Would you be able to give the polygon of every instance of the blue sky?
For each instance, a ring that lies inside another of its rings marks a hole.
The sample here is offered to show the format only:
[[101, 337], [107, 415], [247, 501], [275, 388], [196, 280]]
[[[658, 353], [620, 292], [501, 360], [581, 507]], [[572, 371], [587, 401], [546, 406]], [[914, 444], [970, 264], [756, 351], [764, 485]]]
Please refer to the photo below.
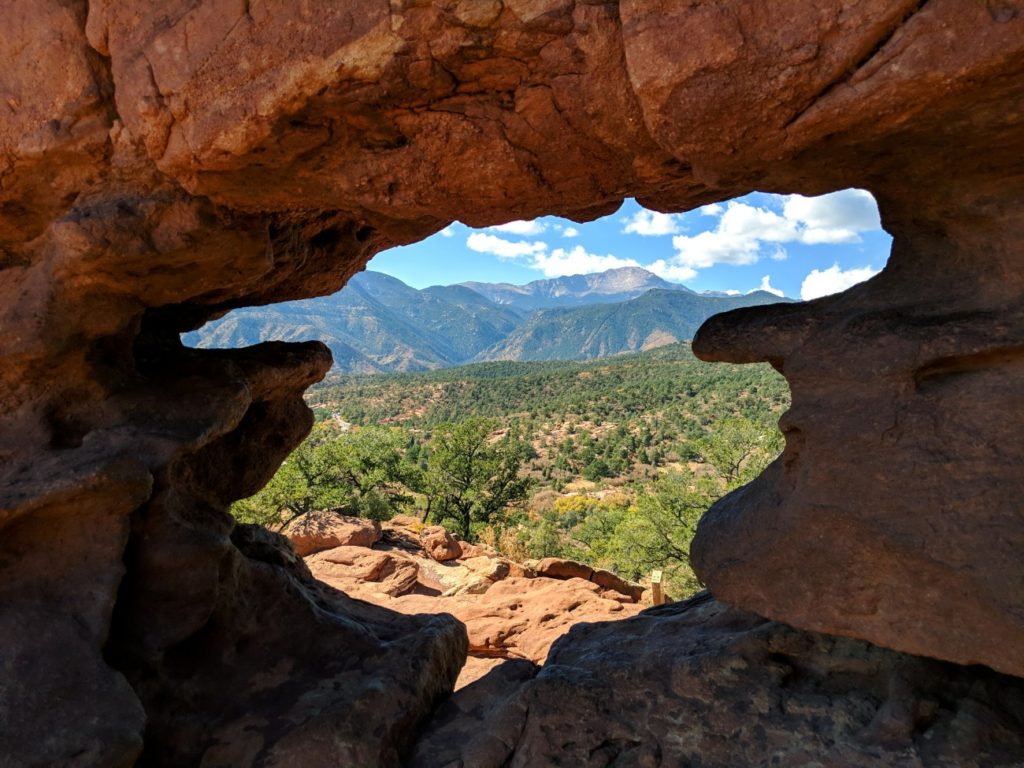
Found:
[[543, 217], [531, 222], [518, 222], [477, 230], [457, 223], [419, 243], [382, 252], [367, 267], [393, 276], [416, 288], [469, 281], [524, 283], [537, 279], [601, 271], [618, 266], [639, 266], [698, 291], [711, 290], [745, 293], [760, 287], [804, 300], [840, 291], [875, 274], [886, 264], [892, 238], [881, 229], [875, 200], [864, 190], [846, 190], [818, 197], [756, 193], [682, 214], [656, 214], [627, 199], [618, 212], [591, 223], [579, 224], [555, 217]]

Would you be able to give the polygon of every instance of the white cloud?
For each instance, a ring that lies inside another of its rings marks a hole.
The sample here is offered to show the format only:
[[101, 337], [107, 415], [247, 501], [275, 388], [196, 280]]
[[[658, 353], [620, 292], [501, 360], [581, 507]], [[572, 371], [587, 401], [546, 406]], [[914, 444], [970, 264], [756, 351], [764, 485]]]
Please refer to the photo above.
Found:
[[728, 289], [721, 292], [729, 296], [736, 296], [741, 295], [741, 291], [734, 289]]
[[[737, 201], [705, 206], [699, 210], [703, 215], [719, 217], [713, 229], [694, 235], [676, 235], [672, 241], [677, 254], [666, 261], [668, 266], [693, 269], [709, 268], [717, 264], [744, 265], [754, 264], [764, 256], [780, 261], [789, 257], [782, 244], [793, 242], [814, 245], [860, 242], [860, 233], [881, 229], [877, 208], [872, 196], [864, 190], [849, 189], [817, 197], [790, 196], [773, 198], [780, 202], [781, 213]], [[766, 254], [763, 247], [767, 244], [774, 244], [774, 249]]]
[[611, 255], [598, 255], [587, 252], [580, 244], [569, 250], [558, 248], [550, 253], [537, 253], [532, 256], [530, 267], [542, 271], [546, 277], [558, 277], [572, 275], [593, 273], [621, 267], [640, 267], [639, 263], [632, 259], [624, 259]]
[[786, 218], [799, 222], [810, 230], [829, 230], [855, 233], [880, 229], [881, 225], [876, 202], [868, 191], [856, 189], [847, 189], [840, 191], [815, 197], [806, 197], [799, 195], [790, 195], [785, 200], [783, 211]]
[[794, 223], [772, 211], [737, 202], [730, 202], [721, 216], [716, 228], [692, 236], [680, 235], [673, 238], [673, 245], [677, 252], [671, 261], [676, 264], [697, 269], [710, 267], [716, 264], [747, 265], [759, 261], [762, 242], [787, 242], [797, 238], [797, 229]]
[[739, 238], [750, 238], [772, 242], [789, 242], [797, 238], [797, 228], [795, 223], [787, 218], [765, 208], [759, 208], [742, 203], [730, 202], [720, 220], [716, 230], [723, 235]]
[[491, 254], [503, 259], [516, 259], [541, 253], [547, 250], [547, 244], [540, 241], [528, 242], [524, 241], [512, 242], [493, 235], [478, 232], [470, 234], [467, 240], [467, 247], [477, 252]]
[[758, 288], [748, 292], [751, 293], [758, 290], [770, 293], [779, 297], [783, 297], [784, 293], [780, 290], [772, 286], [770, 282], [770, 275], [764, 275]]
[[569, 238], [573, 238], [579, 236], [579, 231], [576, 227], [568, 226], [562, 230], [563, 237]]
[[677, 234], [681, 228], [678, 214], [667, 214], [641, 209], [632, 216], [623, 220], [625, 226], [622, 231], [628, 234], [636, 234], [644, 236], [663, 236]]
[[467, 240], [467, 245], [471, 250], [496, 256], [501, 259], [518, 261], [528, 268], [540, 271], [547, 277], [553, 277], [600, 272], [610, 269], [624, 267], [640, 267], [639, 263], [633, 259], [625, 259], [610, 255], [599, 255], [590, 253], [580, 244], [569, 250], [557, 248], [549, 252], [547, 243], [540, 241], [522, 241], [514, 242], [489, 234], [476, 232], [470, 235]]
[[853, 243], [860, 242], [861, 239], [857, 232], [848, 229], [840, 228], [809, 228], [802, 231], [800, 239], [802, 243], [810, 245]]
[[448, 226], [441, 230], [440, 230], [439, 234], [444, 237], [449, 238], [454, 237], [454, 229], [452, 225], [448, 225]]
[[653, 273], [666, 280], [677, 282], [684, 282], [692, 279], [697, 276], [697, 271], [690, 267], [677, 265], [670, 263], [663, 259], [659, 259], [644, 268]]
[[876, 275], [878, 271], [868, 266], [844, 271], [840, 269], [837, 262], [832, 267], [822, 270], [815, 269], [807, 275], [801, 286], [801, 299], [808, 300], [841, 292]]
[[537, 235], [543, 232], [547, 229], [547, 225], [539, 221], [535, 220], [530, 221], [516, 220], [505, 224], [489, 227], [489, 229], [505, 233], [524, 236], [531, 235]]

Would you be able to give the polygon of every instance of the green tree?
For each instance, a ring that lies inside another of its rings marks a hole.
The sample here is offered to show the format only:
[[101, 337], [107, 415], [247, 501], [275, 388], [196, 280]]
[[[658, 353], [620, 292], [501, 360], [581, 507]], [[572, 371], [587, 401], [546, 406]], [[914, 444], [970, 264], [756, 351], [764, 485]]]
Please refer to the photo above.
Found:
[[772, 425], [760, 424], [743, 417], [731, 417], [713, 425], [709, 435], [696, 442], [694, 449], [704, 462], [713, 467], [724, 482], [727, 490], [731, 490], [750, 481], [764, 470], [781, 452], [784, 441], [780, 432]]
[[322, 425], [316, 429], [285, 461], [271, 480], [259, 493], [232, 505], [232, 513], [239, 521], [281, 527], [297, 517], [320, 509], [341, 508], [349, 514], [381, 519], [388, 518], [413, 503], [409, 490], [422, 486], [422, 474], [418, 468], [406, 460], [403, 449], [407, 439], [399, 431], [371, 427], [334, 436], [328, 427]]
[[687, 471], [669, 473], [658, 480], [651, 489], [642, 492], [621, 518], [603, 549], [613, 569], [626, 578], [637, 580], [656, 569], [664, 570], [673, 597], [684, 597], [698, 590], [702, 586], [690, 567], [689, 550], [698, 522], [705, 511], [721, 492], [721, 485], [717, 479], [705, 476], [701, 477]]
[[530, 479], [520, 476], [520, 469], [526, 457], [526, 445], [512, 429], [503, 438], [491, 439], [498, 425], [494, 419], [473, 417], [456, 424], [448, 423], [438, 425], [433, 432], [432, 448], [424, 485], [428, 500], [424, 517], [443, 523], [450, 521], [465, 540], [473, 540], [473, 524], [485, 525], [496, 519], [507, 507], [526, 501]]
[[312, 440], [308, 439], [297, 447], [281, 466], [265, 487], [252, 497], [235, 502], [230, 511], [239, 522], [262, 524], [269, 527], [282, 527], [291, 520], [315, 510], [340, 506], [345, 495], [333, 475], [333, 469], [325, 459], [324, 454]]
[[422, 485], [422, 471], [407, 455], [405, 450], [409, 442], [408, 436], [400, 430], [377, 427], [367, 427], [351, 433], [347, 433], [323, 446], [326, 460], [333, 464], [335, 474], [345, 493], [345, 498], [341, 505], [353, 510], [353, 514], [374, 519], [387, 519], [411, 506], [413, 498], [409, 491], [419, 490]]
[[596, 458], [589, 463], [584, 469], [582, 474], [585, 479], [596, 482], [603, 478], [614, 475], [608, 463], [604, 459]]

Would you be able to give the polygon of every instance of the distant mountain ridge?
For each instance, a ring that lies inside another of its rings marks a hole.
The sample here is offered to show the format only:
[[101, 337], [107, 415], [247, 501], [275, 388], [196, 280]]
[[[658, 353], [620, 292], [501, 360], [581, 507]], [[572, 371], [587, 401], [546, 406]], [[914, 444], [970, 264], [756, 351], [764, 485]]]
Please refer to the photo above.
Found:
[[536, 311], [527, 321], [501, 341], [476, 357], [477, 361], [506, 360], [586, 360], [629, 352], [639, 352], [672, 343], [691, 339], [701, 325], [712, 315], [735, 308], [788, 301], [768, 292], [756, 291], [746, 295], [720, 297], [655, 289], [628, 301], [611, 304], [597, 304], [565, 309], [549, 309]]
[[597, 273], [538, 280], [522, 285], [499, 283], [466, 282], [459, 284], [477, 292], [496, 304], [509, 306], [526, 311], [559, 307], [572, 307], [590, 304], [628, 301], [654, 289], [673, 290], [696, 295], [693, 291], [681, 285], [669, 282], [642, 268], [624, 267]]
[[319, 339], [331, 348], [337, 371], [356, 373], [428, 370], [487, 360], [582, 360], [644, 349], [691, 338], [702, 322], [713, 314], [737, 307], [785, 300], [760, 291], [744, 296], [715, 296], [696, 293], [638, 268], [623, 268], [601, 273], [535, 281], [526, 285], [471, 283], [415, 289], [393, 277], [369, 270], [354, 276], [343, 290], [333, 296], [237, 310], [182, 337], [185, 344], [202, 348], [247, 346], [264, 341]]

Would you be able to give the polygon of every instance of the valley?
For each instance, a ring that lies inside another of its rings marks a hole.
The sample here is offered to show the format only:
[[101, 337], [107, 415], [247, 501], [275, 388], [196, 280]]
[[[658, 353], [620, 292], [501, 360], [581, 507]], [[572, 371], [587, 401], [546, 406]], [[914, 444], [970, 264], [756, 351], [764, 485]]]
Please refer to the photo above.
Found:
[[647, 578], [653, 569], [664, 570], [674, 596], [688, 595], [699, 586], [689, 567], [688, 548], [698, 519], [716, 498], [751, 479], [779, 453], [783, 441], [775, 423], [790, 402], [786, 381], [767, 365], [708, 365], [697, 360], [686, 343], [673, 343], [649, 351], [590, 361], [490, 362], [426, 372], [365, 375], [333, 373], [305, 395], [318, 420], [313, 432], [262, 492], [233, 506], [238, 519], [277, 527], [313, 510], [338, 507], [353, 515], [383, 520], [407, 514], [442, 525], [470, 542], [487, 544], [513, 560], [550, 557], [570, 558], [635, 581]]

